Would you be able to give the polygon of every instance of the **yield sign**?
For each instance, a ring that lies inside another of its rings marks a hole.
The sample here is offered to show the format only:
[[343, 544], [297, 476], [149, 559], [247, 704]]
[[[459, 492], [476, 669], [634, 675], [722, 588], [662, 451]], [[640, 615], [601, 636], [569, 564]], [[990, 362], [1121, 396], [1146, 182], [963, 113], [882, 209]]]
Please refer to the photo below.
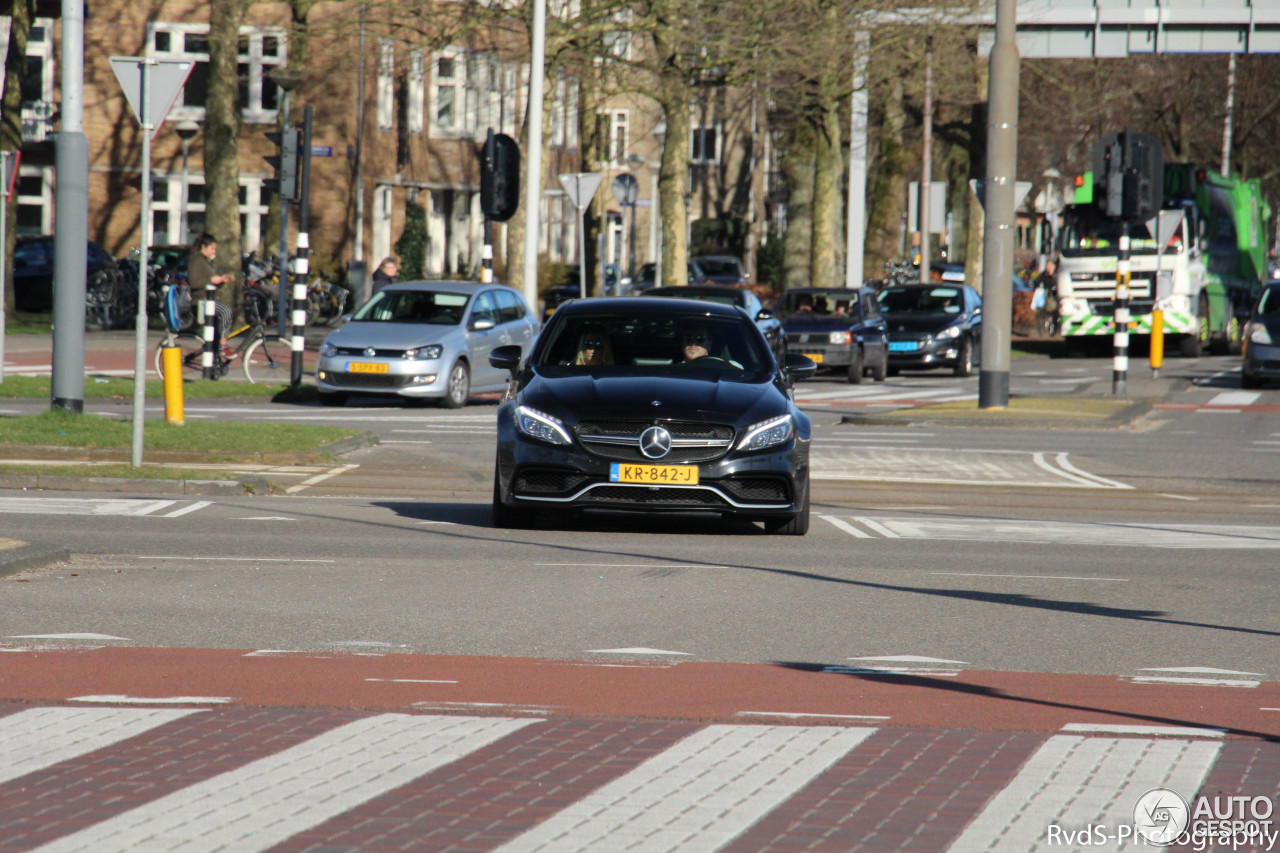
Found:
[[[110, 57], [110, 64], [136, 117], [144, 128], [149, 126], [153, 128], [152, 139], [156, 136], [194, 67], [194, 62], [189, 60], [148, 59], [141, 57]], [[149, 67], [147, 92], [142, 92], [142, 68], [145, 62]], [[144, 107], [147, 115], [142, 115]]]
[[590, 203], [603, 179], [603, 173], [566, 173], [558, 176], [560, 182], [571, 202], [577, 210], [583, 210]]

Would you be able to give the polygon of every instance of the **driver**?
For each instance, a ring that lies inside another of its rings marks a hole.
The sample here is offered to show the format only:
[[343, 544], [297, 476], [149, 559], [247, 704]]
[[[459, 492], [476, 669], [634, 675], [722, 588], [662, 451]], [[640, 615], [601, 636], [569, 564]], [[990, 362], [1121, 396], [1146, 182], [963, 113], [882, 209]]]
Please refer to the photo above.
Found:
[[711, 348], [711, 336], [705, 325], [695, 324], [684, 328], [682, 335], [682, 361], [691, 362], [697, 359], [707, 357]]

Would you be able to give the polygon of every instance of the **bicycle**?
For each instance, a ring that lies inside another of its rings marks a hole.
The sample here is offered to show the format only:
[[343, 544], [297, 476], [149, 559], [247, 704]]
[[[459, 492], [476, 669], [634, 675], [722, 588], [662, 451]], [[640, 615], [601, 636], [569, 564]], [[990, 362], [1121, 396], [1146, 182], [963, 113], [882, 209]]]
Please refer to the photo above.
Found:
[[[235, 359], [239, 357], [246, 380], [252, 384], [287, 384], [291, 381], [292, 350], [288, 341], [273, 333], [267, 333], [261, 317], [251, 303], [246, 302], [246, 324], [227, 334], [228, 343], [235, 351], [231, 358], [223, 358], [220, 346], [214, 346], [214, 379], [225, 377]], [[203, 362], [204, 340], [201, 332], [181, 330], [182, 321], [191, 304], [189, 287], [185, 284], [172, 286], [166, 296], [166, 336], [157, 346], [154, 357], [156, 373], [163, 379], [163, 350], [174, 346], [181, 350], [181, 362], [184, 381], [203, 379]]]

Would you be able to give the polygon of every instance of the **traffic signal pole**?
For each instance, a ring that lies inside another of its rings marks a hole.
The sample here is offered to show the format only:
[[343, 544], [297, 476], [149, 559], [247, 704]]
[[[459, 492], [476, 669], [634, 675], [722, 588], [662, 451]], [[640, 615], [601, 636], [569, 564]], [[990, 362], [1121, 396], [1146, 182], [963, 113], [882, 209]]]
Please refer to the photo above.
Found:
[[1117, 269], [1117, 280], [1114, 309], [1113, 368], [1113, 380], [1112, 391], [1113, 395], [1120, 396], [1125, 394], [1128, 367], [1129, 329], [1130, 314], [1128, 304], [1131, 266], [1130, 261], [1130, 239], [1126, 223], [1118, 242]]
[[299, 232], [292, 290], [293, 295], [291, 384], [297, 386], [301, 381], [303, 370], [303, 356], [305, 345], [306, 308], [307, 300], [307, 285], [309, 278], [309, 194], [313, 108], [308, 104], [305, 108], [300, 145]]

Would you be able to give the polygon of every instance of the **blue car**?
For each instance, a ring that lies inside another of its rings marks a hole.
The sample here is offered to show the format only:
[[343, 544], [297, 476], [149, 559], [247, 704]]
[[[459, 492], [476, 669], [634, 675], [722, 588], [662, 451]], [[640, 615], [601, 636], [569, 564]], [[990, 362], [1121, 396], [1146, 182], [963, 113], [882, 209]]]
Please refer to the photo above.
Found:
[[777, 301], [776, 311], [784, 329], [787, 351], [807, 356], [816, 363], [819, 370], [844, 372], [847, 382], [857, 384], [868, 374], [876, 381], [883, 381], [889, 369], [889, 343], [886, 325], [873, 288], [810, 288], [788, 288]]

